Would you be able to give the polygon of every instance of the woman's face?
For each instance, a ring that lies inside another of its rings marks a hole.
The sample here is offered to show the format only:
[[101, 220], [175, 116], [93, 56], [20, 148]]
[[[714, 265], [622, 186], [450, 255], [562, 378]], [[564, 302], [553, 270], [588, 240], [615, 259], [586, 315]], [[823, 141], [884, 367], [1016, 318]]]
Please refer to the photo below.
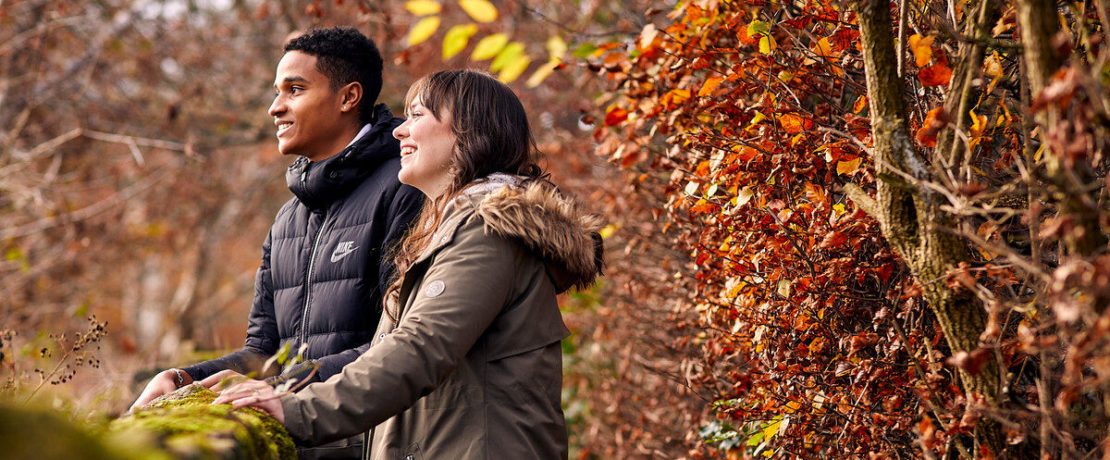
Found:
[[456, 137], [451, 129], [452, 115], [445, 109], [440, 109], [439, 120], [422, 104], [422, 100], [417, 96], [407, 108], [407, 120], [393, 131], [394, 137], [400, 140], [401, 166], [398, 176], [400, 182], [416, 187], [429, 197], [434, 199], [446, 191], [452, 180], [451, 167], [454, 156]]

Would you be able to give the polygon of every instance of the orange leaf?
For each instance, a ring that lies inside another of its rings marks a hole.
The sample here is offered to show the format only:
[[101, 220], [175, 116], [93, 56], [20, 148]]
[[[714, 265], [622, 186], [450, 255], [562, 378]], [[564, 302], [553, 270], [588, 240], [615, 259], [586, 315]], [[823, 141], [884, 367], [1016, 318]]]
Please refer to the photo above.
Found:
[[796, 134], [801, 132], [804, 130], [812, 129], [813, 123], [811, 120], [795, 113], [788, 113], [782, 115], [778, 120], [788, 134]]
[[935, 38], [934, 36], [923, 37], [919, 35], [915, 34], [909, 38], [908, 43], [911, 50], [914, 56], [916, 65], [920, 68], [925, 67], [932, 59], [933, 52], [931, 46]]
[[613, 126], [621, 123], [627, 119], [629, 114], [626, 110], [617, 106], [613, 106], [606, 113], [604, 124], [607, 126]]
[[689, 90], [683, 89], [672, 89], [665, 94], [662, 101], [669, 106], [671, 104], [675, 105], [683, 103], [690, 98], [691, 94]]
[[710, 168], [710, 160], [704, 160], [696, 167], [695, 174], [699, 176], [707, 176], [709, 172]]
[[704, 97], [712, 94], [724, 79], [724, 77], [709, 77], [704, 83], [698, 93], [698, 97]]
[[977, 115], [974, 111], [970, 111], [969, 114], [971, 116], [973, 123], [969, 130], [972, 137], [978, 137], [982, 135], [986, 127], [987, 121], [987, 115]]
[[858, 157], [853, 160], [845, 161], [841, 161], [837, 163], [837, 173], [843, 175], [850, 175], [854, 173], [858, 170], [862, 160], [862, 159]]
[[716, 204], [706, 201], [692, 206], [689, 210], [690, 213], [708, 213], [716, 211], [718, 207]]
[[868, 99], [865, 95], [861, 95], [854, 104], [853, 109], [853, 113], [859, 114], [863, 110], [868, 107]]
[[950, 82], [952, 75], [952, 70], [946, 65], [942, 63], [938, 63], [931, 66], [923, 68], [919, 71], [918, 76], [923, 86], [929, 87], [946, 85]]

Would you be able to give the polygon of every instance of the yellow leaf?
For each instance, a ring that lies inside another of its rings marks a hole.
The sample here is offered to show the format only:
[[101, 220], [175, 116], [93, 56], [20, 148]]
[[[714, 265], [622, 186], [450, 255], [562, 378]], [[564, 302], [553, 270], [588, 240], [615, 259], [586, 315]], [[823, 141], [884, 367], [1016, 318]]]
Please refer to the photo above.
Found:
[[490, 71], [498, 71], [506, 66], [510, 63], [515, 61], [523, 54], [524, 46], [522, 42], [514, 42], [504, 47], [500, 52], [499, 52], [490, 65]]
[[843, 203], [839, 203], [834, 205], [833, 206], [833, 212], [835, 217], [838, 217], [842, 215], [846, 212], [846, 207]]
[[704, 97], [712, 94], [724, 79], [724, 77], [717, 76], [708, 78], [704, 83], [698, 93], [698, 97]]
[[498, 15], [497, 10], [488, 0], [459, 0], [459, 6], [474, 20], [481, 23], [488, 23], [496, 20]]
[[555, 58], [562, 59], [567, 51], [568, 47], [565, 41], [560, 36], [551, 36], [546, 43], [546, 48], [551, 58]]
[[783, 415], [779, 415], [774, 418], [766, 425], [762, 428], [763, 438], [764, 440], [768, 440], [777, 434], [782, 424], [783, 419]]
[[441, 13], [441, 4], [435, 1], [427, 0], [409, 0], [411, 1], [406, 1], [404, 6], [406, 10], [415, 15], [420, 16], [435, 14]]
[[512, 61], [504, 65], [498, 76], [499, 80], [505, 83], [509, 83], [517, 79], [524, 71], [531, 62], [531, 58], [527, 55], [521, 54]]
[[806, 139], [806, 136], [804, 132], [798, 134], [792, 138], [791, 139], [790, 143], [791, 147], [795, 146]]
[[794, 74], [791, 72], [784, 70], [779, 72], [778, 77], [778, 78], [784, 82], [788, 82], [792, 80], [794, 78]]
[[481, 39], [475, 47], [471, 55], [471, 60], [479, 61], [491, 58], [498, 55], [509, 42], [508, 36], [502, 33], [495, 33], [487, 36]]
[[413, 46], [426, 40], [434, 34], [440, 24], [440, 16], [430, 16], [422, 19], [416, 23], [410, 31], [407, 39], [408, 43], [408, 46]]
[[819, 40], [815, 45], [813, 51], [819, 56], [826, 58], [834, 58], [834, 59], [838, 57], [837, 53], [833, 51], [832, 46], [828, 38], [824, 37]]
[[768, 118], [761, 112], [756, 112], [756, 114], [753, 118], [750, 123], [750, 125], [755, 125], [763, 121]]
[[991, 56], [987, 57], [984, 61], [984, 72], [988, 75], [997, 79], [1002, 76], [1001, 59], [997, 51], [994, 51]]
[[848, 161], [841, 161], [837, 163], [837, 173], [843, 175], [848, 175], [852, 174], [857, 171], [861, 163], [862, 157], [857, 157], [856, 159]]
[[450, 28], [446, 33], [443, 42], [443, 59], [447, 60], [461, 52], [467, 45], [470, 39], [478, 30], [478, 26], [474, 24], [467, 24], [465, 25], [456, 25]]
[[772, 36], [768, 35], [763, 35], [759, 40], [759, 51], [763, 54], [771, 54], [773, 50], [777, 48], [777, 44], [775, 40]]
[[549, 61], [538, 68], [529, 78], [526, 83], [527, 88], [535, 88], [552, 73], [561, 63], [560, 59], [552, 57]]
[[602, 239], [607, 239], [611, 236], [617, 231], [618, 227], [616, 224], [609, 224], [603, 228], [598, 232]]

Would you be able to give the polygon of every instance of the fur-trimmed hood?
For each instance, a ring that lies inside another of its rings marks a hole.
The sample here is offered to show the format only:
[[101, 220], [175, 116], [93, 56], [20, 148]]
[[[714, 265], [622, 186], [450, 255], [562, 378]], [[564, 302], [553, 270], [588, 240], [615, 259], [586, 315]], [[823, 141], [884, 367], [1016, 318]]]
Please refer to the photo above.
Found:
[[603, 269], [603, 246], [599, 231], [603, 224], [599, 217], [581, 211], [573, 200], [563, 195], [550, 183], [540, 180], [530, 180], [517, 185], [500, 185], [481, 200], [475, 212], [483, 219], [486, 232], [519, 240], [542, 257], [558, 291], [562, 292], [572, 287], [583, 289], [590, 287]]

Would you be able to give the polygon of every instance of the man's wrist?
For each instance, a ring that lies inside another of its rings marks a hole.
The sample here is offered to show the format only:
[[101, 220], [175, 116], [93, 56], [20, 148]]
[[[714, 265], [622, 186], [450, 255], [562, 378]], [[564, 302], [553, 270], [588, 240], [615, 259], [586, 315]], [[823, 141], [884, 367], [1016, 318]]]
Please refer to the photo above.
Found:
[[179, 388], [193, 382], [195, 380], [186, 372], [180, 369], [174, 368], [169, 370], [173, 372], [173, 376], [176, 387]]

